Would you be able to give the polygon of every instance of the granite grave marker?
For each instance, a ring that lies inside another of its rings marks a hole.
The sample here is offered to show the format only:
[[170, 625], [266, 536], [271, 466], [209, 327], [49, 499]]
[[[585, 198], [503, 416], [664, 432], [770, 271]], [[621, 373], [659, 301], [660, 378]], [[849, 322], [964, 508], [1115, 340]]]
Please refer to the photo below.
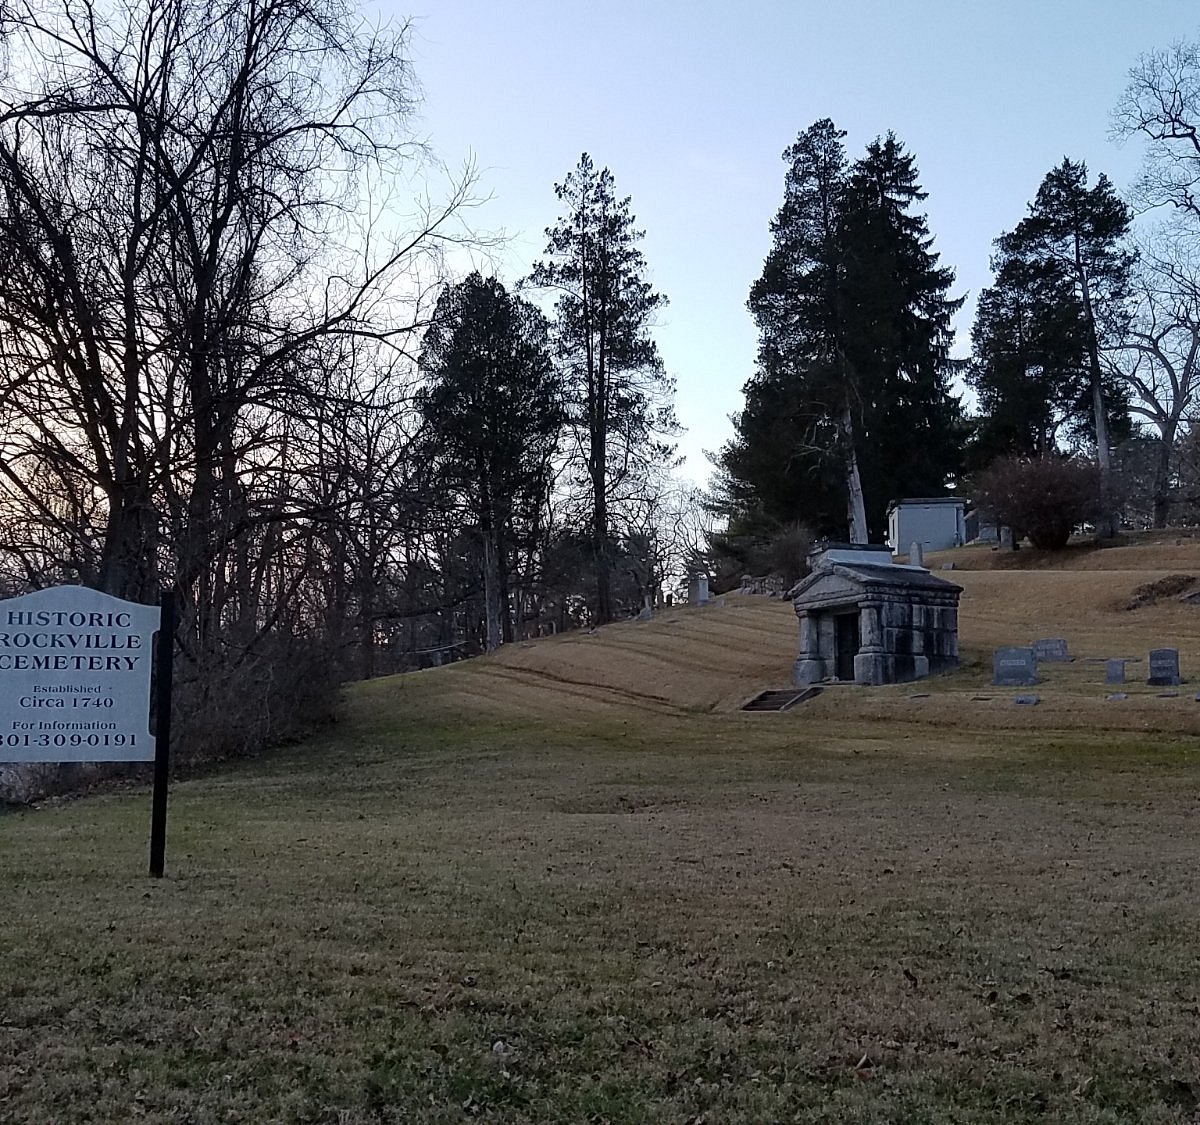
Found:
[[1172, 648], [1151, 649], [1149, 656], [1150, 673], [1147, 683], [1153, 686], [1174, 686], [1182, 683], [1180, 672], [1178, 649]]
[[1037, 683], [1037, 658], [1033, 647], [1004, 647], [994, 651], [994, 673], [993, 684], [1000, 686], [1029, 686]]
[[1071, 660], [1066, 640], [1062, 638], [1047, 638], [1035, 640], [1033, 647], [1038, 662], [1070, 662]]

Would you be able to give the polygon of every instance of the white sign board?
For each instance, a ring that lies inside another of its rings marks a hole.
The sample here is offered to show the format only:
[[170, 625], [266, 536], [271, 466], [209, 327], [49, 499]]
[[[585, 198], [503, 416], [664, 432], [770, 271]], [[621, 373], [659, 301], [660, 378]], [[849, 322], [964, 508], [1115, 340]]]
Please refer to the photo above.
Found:
[[149, 761], [155, 758], [155, 741], [149, 730], [150, 693], [154, 651], [153, 639], [160, 623], [160, 608], [129, 602], [81, 586], [64, 586], [0, 601], [0, 762]]

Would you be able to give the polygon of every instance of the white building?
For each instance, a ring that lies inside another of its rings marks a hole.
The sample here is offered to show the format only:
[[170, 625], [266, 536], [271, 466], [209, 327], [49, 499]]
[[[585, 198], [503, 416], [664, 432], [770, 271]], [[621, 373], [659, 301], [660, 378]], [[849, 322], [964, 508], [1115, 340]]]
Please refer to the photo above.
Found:
[[923, 551], [936, 550], [962, 545], [966, 542], [965, 503], [963, 499], [954, 497], [937, 497], [933, 498], [906, 498], [892, 501], [888, 506], [888, 541], [893, 554], [908, 555], [912, 543], [919, 543]]

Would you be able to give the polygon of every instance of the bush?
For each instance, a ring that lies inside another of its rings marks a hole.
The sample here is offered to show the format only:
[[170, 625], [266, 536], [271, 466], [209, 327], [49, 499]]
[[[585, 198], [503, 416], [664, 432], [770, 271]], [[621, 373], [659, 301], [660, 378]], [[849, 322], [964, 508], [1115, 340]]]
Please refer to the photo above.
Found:
[[736, 588], [746, 574], [758, 577], [771, 575], [780, 577], [785, 589], [807, 574], [807, 556], [814, 542], [814, 536], [806, 526], [796, 523], [781, 525], [765, 521], [758, 523], [731, 521], [729, 528], [711, 536], [708, 561], [715, 578], [714, 589], [718, 592]]
[[976, 507], [994, 522], [1013, 528], [1015, 535], [1026, 535], [1035, 547], [1051, 550], [1063, 549], [1076, 526], [1097, 520], [1103, 513], [1100, 473], [1096, 465], [1078, 458], [1044, 455], [1038, 458], [1008, 457], [999, 459], [977, 475], [971, 483]]

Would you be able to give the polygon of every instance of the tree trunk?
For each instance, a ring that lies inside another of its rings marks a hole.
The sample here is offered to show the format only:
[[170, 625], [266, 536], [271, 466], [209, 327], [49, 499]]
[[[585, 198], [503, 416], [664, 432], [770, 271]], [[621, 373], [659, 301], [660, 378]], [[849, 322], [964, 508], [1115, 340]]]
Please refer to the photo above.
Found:
[[596, 498], [596, 511], [593, 529], [593, 548], [596, 579], [597, 601], [596, 625], [609, 624], [612, 620], [611, 587], [611, 573], [607, 527], [607, 510], [606, 497], [601, 495]]
[[491, 652], [499, 648], [503, 640], [500, 610], [501, 603], [500, 592], [500, 579], [498, 563], [498, 553], [492, 532], [488, 531], [484, 533], [484, 579], [486, 630], [486, 651]]
[[157, 553], [158, 516], [152, 501], [144, 489], [138, 485], [114, 490], [109, 499], [108, 518], [100, 567], [98, 585], [103, 592], [137, 602], [152, 602], [158, 586]]
[[[597, 420], [593, 425], [590, 454], [594, 512], [592, 530], [592, 542], [596, 581], [596, 625], [603, 625], [612, 622], [611, 585], [611, 571], [609, 555], [607, 507], [607, 433], [602, 424]], [[597, 415], [602, 419], [605, 406], [603, 397], [597, 407]]]
[[1104, 510], [1097, 522], [1096, 533], [1098, 539], [1110, 539], [1116, 536], [1118, 529], [1117, 513], [1111, 510], [1112, 484], [1111, 441], [1103, 395], [1097, 331], [1087, 275], [1081, 261], [1078, 241], [1076, 237], [1076, 266], [1079, 278], [1086, 321], [1089, 377], [1092, 395], [1096, 436], [1097, 460], [1101, 478], [1101, 492]]
[[513, 643], [513, 600], [511, 588], [512, 579], [509, 558], [508, 544], [510, 540], [509, 530], [506, 525], [504, 537], [497, 536], [496, 555], [496, 567], [498, 579], [499, 603], [499, 611], [501, 631], [501, 643]]
[[865, 504], [855, 446], [853, 424], [850, 408], [846, 406], [843, 411], [842, 424], [843, 434], [847, 449], [847, 462], [846, 467], [848, 519], [850, 542], [856, 544], [865, 544], [869, 542], [869, 534], [865, 511]]
[[1153, 494], [1153, 526], [1157, 529], [1166, 528], [1170, 504], [1169, 498], [1171, 457], [1173, 451], [1178, 421], [1171, 419], [1160, 424], [1160, 446], [1155, 464]]

